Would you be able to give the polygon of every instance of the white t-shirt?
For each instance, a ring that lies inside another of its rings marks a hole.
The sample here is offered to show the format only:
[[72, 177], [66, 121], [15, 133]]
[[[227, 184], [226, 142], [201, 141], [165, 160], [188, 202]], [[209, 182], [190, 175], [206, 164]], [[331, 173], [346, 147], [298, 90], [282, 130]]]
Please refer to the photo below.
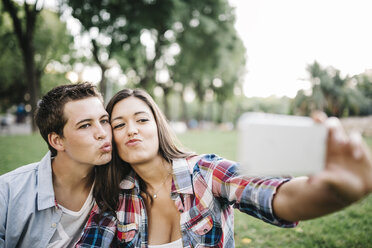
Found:
[[92, 193], [93, 185], [89, 194], [84, 204], [81, 209], [77, 212], [69, 210], [58, 204], [58, 205], [62, 211], [61, 221], [57, 224], [56, 230], [50, 241], [49, 240], [48, 248], [62, 248], [73, 247], [74, 243], [80, 238], [82, 230], [84, 227], [90, 212], [94, 204]]
[[148, 248], [183, 248], [182, 238], [179, 239], [170, 243], [158, 245], [148, 245]]

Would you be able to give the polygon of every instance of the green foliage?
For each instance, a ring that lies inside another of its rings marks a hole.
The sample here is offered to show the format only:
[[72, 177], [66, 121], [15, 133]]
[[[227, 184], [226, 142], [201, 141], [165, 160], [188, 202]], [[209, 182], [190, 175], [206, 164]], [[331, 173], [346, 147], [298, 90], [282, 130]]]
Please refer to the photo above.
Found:
[[306, 93], [301, 89], [297, 94], [292, 105], [292, 112], [295, 114], [304, 115], [308, 115], [315, 110], [321, 110], [331, 116], [343, 117], [343, 116], [366, 115], [372, 114], [372, 79], [370, 75], [366, 74], [356, 75], [352, 77], [346, 76], [342, 78], [340, 71], [331, 67], [324, 68], [316, 61], [311, 65], [309, 65], [307, 69], [309, 73], [312, 86], [311, 92]]
[[0, 1], [0, 40], [1, 38], [0, 47], [0, 66], [1, 70], [0, 77], [0, 112], [3, 112], [9, 107], [13, 104], [18, 103], [24, 101], [23, 98], [26, 92], [26, 83], [24, 80], [23, 66], [22, 59], [22, 55], [18, 47], [18, 42], [16, 38], [13, 33], [12, 22], [11, 18], [7, 15], [3, 14], [2, 5]]
[[[186, 86], [192, 87], [197, 93], [199, 100], [203, 102], [207, 91], [216, 93], [213, 100], [217, 100], [222, 105], [233, 96], [233, 91], [236, 86], [240, 87], [241, 77], [245, 62], [245, 49], [234, 27], [234, 13], [227, 0], [209, 1], [198, 1], [172, 0], [160, 1], [128, 0], [119, 2], [112, 0], [107, 1], [87, 0], [82, 5], [80, 0], [63, 0], [63, 10], [70, 10], [72, 15], [80, 21], [83, 27], [82, 33], [89, 34], [92, 42], [92, 51], [94, 60], [101, 68], [104, 77], [101, 83], [101, 91], [105, 92], [106, 88], [105, 70], [109, 69], [115, 61], [119, 64], [123, 73], [127, 76], [128, 82], [127, 87], [140, 87], [145, 89], [152, 95], [155, 88], [162, 88], [164, 112], [169, 116], [168, 97], [172, 92], [176, 82], [182, 87], [178, 91], [179, 95]], [[162, 71], [169, 74], [169, 79], [161, 80], [156, 76]], [[216, 86], [211, 83], [217, 78], [223, 83]]]
[[[212, 100], [216, 100], [221, 106], [221, 115], [218, 119], [222, 119], [223, 111], [223, 104], [234, 96], [234, 88], [241, 88], [241, 81], [244, 70], [245, 62], [245, 49], [234, 27], [235, 18], [234, 11], [226, 1], [205, 1], [201, 4], [199, 1], [191, 2], [186, 10], [192, 18], [191, 19], [182, 20], [182, 32], [178, 32], [177, 44], [179, 44], [181, 51], [176, 57], [176, 62], [172, 67], [172, 77], [174, 81], [182, 83], [184, 88], [188, 87], [192, 87], [201, 106], [200, 111], [207, 95], [211, 98], [211, 93], [213, 93]], [[204, 119], [201, 112], [198, 117], [199, 120]]]
[[[71, 51], [70, 45], [72, 42], [72, 37], [67, 33], [66, 24], [61, 22], [57, 13], [44, 9], [37, 13], [34, 32], [32, 36], [34, 38], [27, 41], [33, 49], [34, 55], [32, 59], [34, 60], [34, 76], [36, 80], [41, 80], [41, 88], [35, 87], [36, 91], [40, 90], [39, 94], [44, 92], [52, 87], [62, 83], [67, 83], [66, 79], [62, 80], [64, 73], [70, 67], [64, 63], [69, 63], [68, 55]], [[12, 105], [22, 102], [30, 102], [30, 96], [33, 92], [25, 76], [25, 69], [24, 56], [26, 56], [20, 48], [20, 45], [14, 32], [13, 21], [7, 11], [0, 11], [0, 39], [6, 42], [1, 42], [0, 47], [0, 64], [2, 71], [0, 78], [0, 94], [1, 98], [0, 103], [1, 110], [4, 111]], [[24, 10], [23, 6], [14, 4], [23, 27], [26, 25]], [[29, 97], [24, 98], [27, 92]], [[0, 7], [4, 7], [1, 3]]]

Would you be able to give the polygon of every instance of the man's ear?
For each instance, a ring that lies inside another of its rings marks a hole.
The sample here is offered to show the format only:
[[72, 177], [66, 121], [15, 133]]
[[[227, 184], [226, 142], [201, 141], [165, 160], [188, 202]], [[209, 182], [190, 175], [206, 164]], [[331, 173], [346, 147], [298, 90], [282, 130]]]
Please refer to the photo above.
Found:
[[48, 134], [48, 141], [51, 146], [58, 151], [63, 151], [65, 150], [64, 145], [64, 141], [63, 143], [62, 137], [54, 132]]

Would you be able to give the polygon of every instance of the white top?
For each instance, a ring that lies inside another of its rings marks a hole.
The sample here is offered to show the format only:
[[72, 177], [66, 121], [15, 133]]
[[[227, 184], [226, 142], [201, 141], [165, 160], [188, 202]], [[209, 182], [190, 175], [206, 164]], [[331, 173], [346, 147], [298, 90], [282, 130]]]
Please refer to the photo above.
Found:
[[81, 234], [90, 212], [94, 204], [92, 193], [93, 185], [89, 194], [83, 206], [78, 212], [72, 211], [58, 204], [59, 207], [62, 211], [61, 220], [56, 227], [56, 231], [49, 242], [48, 248], [60, 248], [73, 247], [75, 243], [80, 238]]
[[163, 244], [159, 245], [148, 245], [148, 248], [183, 248], [182, 238], [179, 239], [170, 243]]

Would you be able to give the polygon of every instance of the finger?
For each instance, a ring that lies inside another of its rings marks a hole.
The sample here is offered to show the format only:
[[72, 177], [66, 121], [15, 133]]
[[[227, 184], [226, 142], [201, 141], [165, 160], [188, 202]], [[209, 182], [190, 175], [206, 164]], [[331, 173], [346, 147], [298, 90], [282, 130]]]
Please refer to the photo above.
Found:
[[331, 142], [340, 145], [344, 145], [346, 144], [348, 140], [348, 136], [346, 135], [345, 131], [342, 126], [341, 123], [338, 118], [332, 117], [331, 117], [326, 120], [325, 124], [329, 131], [329, 137]]
[[351, 133], [349, 137], [349, 141], [351, 153], [354, 159], [359, 160], [361, 160], [363, 157], [363, 141], [361, 136], [359, 132], [355, 132], [355, 131]]
[[323, 123], [327, 120], [327, 116], [324, 112], [320, 111], [316, 110], [318, 111], [313, 111], [311, 114], [311, 118], [317, 123]]

